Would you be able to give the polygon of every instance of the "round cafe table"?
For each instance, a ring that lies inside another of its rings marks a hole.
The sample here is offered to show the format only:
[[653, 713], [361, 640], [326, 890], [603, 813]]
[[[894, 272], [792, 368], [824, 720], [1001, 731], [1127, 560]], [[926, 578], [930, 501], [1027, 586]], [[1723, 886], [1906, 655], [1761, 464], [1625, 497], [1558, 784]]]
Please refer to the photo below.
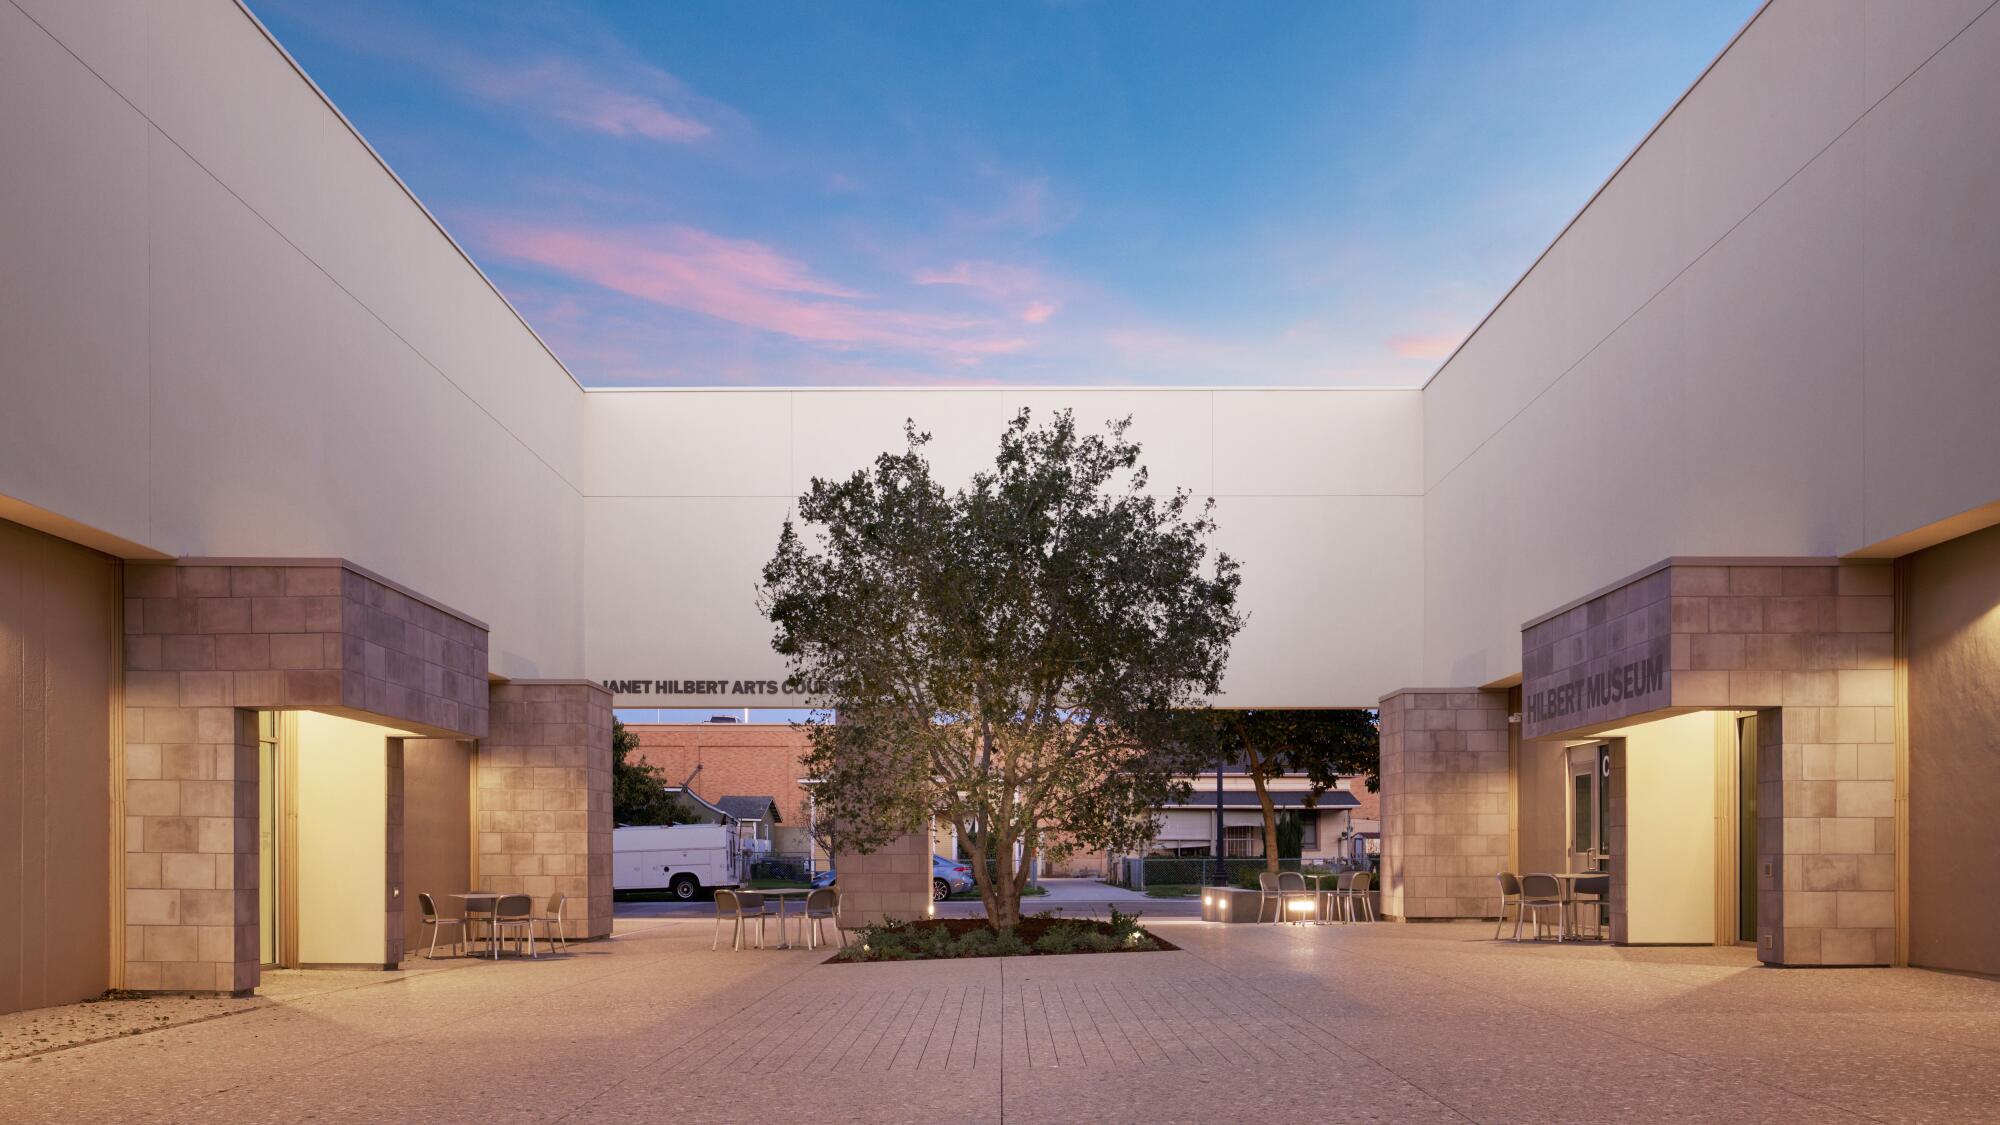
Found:
[[802, 899], [811, 894], [814, 888], [778, 888], [763, 890], [745, 890], [739, 893], [758, 895], [778, 899], [780, 924], [780, 942], [776, 948], [787, 949], [792, 948], [789, 938], [788, 917], [786, 903], [793, 898]]
[[[468, 919], [465, 924], [467, 944], [476, 944], [471, 929], [470, 911], [479, 910], [486, 913], [489, 921], [501, 892], [466, 892], [447, 895], [463, 902], [462, 915]], [[495, 942], [494, 935], [489, 931], [489, 942]], [[497, 957], [497, 943], [495, 949]]]
[[1330, 900], [1323, 881], [1330, 879], [1337, 880], [1341, 875], [1350, 873], [1337, 872], [1327, 873], [1303, 874], [1304, 878], [1314, 881], [1317, 911], [1316, 924], [1329, 924], [1332, 920], [1327, 917]]
[[1560, 916], [1562, 921], [1559, 933], [1559, 940], [1576, 939], [1575, 928], [1572, 919], [1579, 902], [1576, 889], [1578, 882], [1589, 879], [1609, 879], [1609, 871], [1566, 872], [1549, 873], [1560, 883], [1563, 905]]

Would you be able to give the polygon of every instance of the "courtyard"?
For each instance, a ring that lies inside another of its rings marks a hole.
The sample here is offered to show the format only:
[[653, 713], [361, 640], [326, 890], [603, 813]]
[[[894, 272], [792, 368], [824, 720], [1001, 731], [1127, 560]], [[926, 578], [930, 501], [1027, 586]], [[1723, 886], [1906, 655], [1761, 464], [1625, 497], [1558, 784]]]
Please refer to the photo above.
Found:
[[827, 950], [712, 951], [706, 917], [622, 915], [614, 937], [539, 960], [412, 962], [408, 973], [281, 972], [250, 1000], [151, 998], [0, 1016], [0, 1119], [190, 1121], [445, 1119], [500, 1120], [1139, 1121], [1992, 1120], [2000, 1114], [2000, 981], [1911, 969], [1764, 969], [1746, 949], [1494, 943], [1491, 925], [1221, 926], [1161, 913], [1148, 918], [1180, 952], [829, 966]]

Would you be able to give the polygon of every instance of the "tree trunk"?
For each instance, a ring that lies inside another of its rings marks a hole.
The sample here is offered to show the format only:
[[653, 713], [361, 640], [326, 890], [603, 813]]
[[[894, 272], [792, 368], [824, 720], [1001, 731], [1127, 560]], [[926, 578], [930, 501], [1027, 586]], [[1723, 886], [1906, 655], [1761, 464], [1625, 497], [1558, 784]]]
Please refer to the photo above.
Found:
[[1245, 751], [1246, 765], [1259, 800], [1263, 822], [1267, 864], [1267, 870], [1274, 872], [1281, 870], [1277, 833], [1276, 809], [1268, 790], [1263, 764], [1256, 754], [1246, 746]]
[[995, 930], [1011, 929], [1018, 925], [1020, 914], [1020, 893], [1014, 877], [1015, 866], [1013, 840], [996, 841], [991, 895], [985, 895], [989, 924]]

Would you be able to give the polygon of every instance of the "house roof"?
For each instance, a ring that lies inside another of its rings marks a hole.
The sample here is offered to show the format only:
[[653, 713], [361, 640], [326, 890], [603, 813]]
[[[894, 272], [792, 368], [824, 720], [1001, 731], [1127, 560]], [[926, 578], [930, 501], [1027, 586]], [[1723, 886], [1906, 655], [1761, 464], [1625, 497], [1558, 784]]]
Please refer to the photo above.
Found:
[[[1352, 792], [1336, 789], [1321, 793], [1313, 804], [1308, 804], [1309, 793], [1303, 790], [1271, 791], [1270, 796], [1275, 807], [1283, 809], [1301, 809], [1309, 807], [1328, 810], [1359, 807], [1360, 802]], [[1256, 792], [1244, 790], [1226, 790], [1221, 794], [1224, 808], [1261, 808]], [[1188, 800], [1165, 806], [1172, 808], [1201, 808], [1212, 809], [1216, 807], [1216, 795], [1212, 789], [1205, 792], [1197, 789]]]
[[664, 786], [665, 791], [678, 798], [685, 798], [691, 805], [689, 811], [699, 818], [704, 810], [715, 817], [717, 821], [733, 819], [733, 815], [717, 805], [706, 800], [690, 789], [680, 786]]
[[732, 818], [742, 821], [766, 821], [777, 824], [781, 820], [774, 797], [766, 795], [749, 796], [736, 795], [720, 797], [714, 805]]

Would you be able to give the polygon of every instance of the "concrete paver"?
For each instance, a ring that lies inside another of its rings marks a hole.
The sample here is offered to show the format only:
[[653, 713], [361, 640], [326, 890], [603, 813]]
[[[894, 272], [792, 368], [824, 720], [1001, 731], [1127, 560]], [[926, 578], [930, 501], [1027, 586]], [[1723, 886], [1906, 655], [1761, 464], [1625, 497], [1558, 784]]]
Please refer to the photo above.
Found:
[[710, 952], [705, 920], [628, 917], [615, 938], [533, 962], [506, 960], [316, 988], [285, 981], [240, 1013], [0, 1062], [0, 1120], [254, 1121], [287, 1119], [717, 1120], [794, 1115], [821, 1120], [1204, 1121], [1267, 1117], [1367, 1121], [2000, 1120], [2000, 982], [1907, 970], [1760, 969], [1745, 950], [1495, 944], [1479, 925], [1278, 927], [1161, 919], [1157, 927], [1182, 950], [1152, 954], [850, 965], [825, 964], [828, 950]]

